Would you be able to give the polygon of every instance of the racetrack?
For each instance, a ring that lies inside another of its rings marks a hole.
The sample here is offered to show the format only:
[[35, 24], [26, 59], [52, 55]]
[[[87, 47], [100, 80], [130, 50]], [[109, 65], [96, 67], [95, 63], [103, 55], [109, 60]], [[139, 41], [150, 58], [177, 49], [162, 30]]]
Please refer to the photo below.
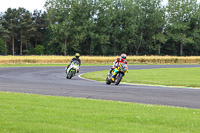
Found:
[[[119, 86], [113, 85], [106, 85], [105, 83], [86, 80], [79, 78], [78, 76], [74, 77], [70, 80], [66, 79], [65, 76], [64, 67], [15, 67], [5, 68], [1, 67], [0, 70], [0, 91], [5, 91], [26, 93], [30, 93], [46, 95], [78, 97], [97, 99], [111, 100], [131, 102], [150, 104], [164, 105], [185, 107], [192, 108], [196, 108], [200, 109], [200, 89], [192, 89], [172, 87], [146, 86], [140, 85], [130, 85], [120, 84]], [[200, 67], [200, 65], [136, 65], [132, 66], [129, 66], [129, 69], [143, 69], [164, 68], [187, 67]], [[105, 70], [109, 70], [111, 66], [82, 66], [80, 70], [80, 74], [95, 71]]]

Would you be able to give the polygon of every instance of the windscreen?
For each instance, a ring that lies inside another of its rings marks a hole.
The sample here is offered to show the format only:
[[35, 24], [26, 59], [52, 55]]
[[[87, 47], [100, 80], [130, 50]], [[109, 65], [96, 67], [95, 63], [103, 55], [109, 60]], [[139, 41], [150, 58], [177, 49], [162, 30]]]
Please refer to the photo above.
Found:
[[79, 65], [79, 62], [76, 60], [72, 62], [76, 65]]

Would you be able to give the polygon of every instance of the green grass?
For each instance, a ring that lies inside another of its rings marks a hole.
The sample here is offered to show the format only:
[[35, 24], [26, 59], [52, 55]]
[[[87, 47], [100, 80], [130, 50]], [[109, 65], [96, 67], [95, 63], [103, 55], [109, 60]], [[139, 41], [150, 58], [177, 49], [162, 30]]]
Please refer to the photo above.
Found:
[[200, 110], [196, 109], [180, 108], [164, 106], [150, 105], [131, 103], [113, 101], [95, 100], [79, 98], [58, 97], [52, 96], [46, 96], [27, 94], [14, 93], [4, 92], [0, 92], [0, 133], [45, 133], [62, 133], [60, 132], [75, 133], [79, 132], [82, 133], [134, 133], [142, 133], [140, 132], [149, 133], [167, 133], [171, 132], [176, 133], [186, 132], [199, 133], [200, 129]]
[[[143, 84], [160, 85], [175, 86], [194, 87], [200, 87], [200, 68], [196, 67], [194, 68], [167, 68], [153, 69], [133, 70], [129, 70], [129, 73], [126, 74], [123, 79], [122, 82], [139, 84]], [[108, 71], [98, 71], [100, 72], [95, 72], [87, 73], [83, 75], [81, 75], [85, 78], [101, 81], [105, 81]]]

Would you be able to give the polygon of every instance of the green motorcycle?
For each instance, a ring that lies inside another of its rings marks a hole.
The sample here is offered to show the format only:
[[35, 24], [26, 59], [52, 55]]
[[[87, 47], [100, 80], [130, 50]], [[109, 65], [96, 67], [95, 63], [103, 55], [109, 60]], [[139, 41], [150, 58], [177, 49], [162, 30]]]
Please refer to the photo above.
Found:
[[76, 73], [79, 72], [79, 62], [77, 61], [73, 61], [70, 65], [68, 69], [66, 68], [65, 67], [66, 74], [66, 78], [69, 79], [70, 79], [74, 76], [75, 76]]

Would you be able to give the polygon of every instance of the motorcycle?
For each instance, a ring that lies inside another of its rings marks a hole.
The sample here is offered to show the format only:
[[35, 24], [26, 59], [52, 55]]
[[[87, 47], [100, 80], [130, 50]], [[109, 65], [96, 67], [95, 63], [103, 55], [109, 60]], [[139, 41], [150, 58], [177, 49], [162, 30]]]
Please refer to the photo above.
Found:
[[79, 62], [77, 61], [73, 61], [68, 68], [67, 70], [67, 66], [65, 69], [66, 73], [66, 78], [69, 79], [70, 79], [74, 76], [75, 76], [76, 73], [79, 72]]
[[[114, 84], [117, 85], [121, 82], [122, 78], [125, 74], [127, 71], [128, 73], [128, 68], [127, 64], [123, 63], [120, 63], [115, 67], [116, 68], [111, 70], [111, 72], [110, 70], [106, 79], [106, 84], [109, 85], [112, 83], [116, 83]], [[111, 74], [114, 73], [114, 70], [118, 71], [117, 72], [117, 73], [114, 78], [114, 80], [113, 82], [111, 78], [109, 78], [113, 75]]]

